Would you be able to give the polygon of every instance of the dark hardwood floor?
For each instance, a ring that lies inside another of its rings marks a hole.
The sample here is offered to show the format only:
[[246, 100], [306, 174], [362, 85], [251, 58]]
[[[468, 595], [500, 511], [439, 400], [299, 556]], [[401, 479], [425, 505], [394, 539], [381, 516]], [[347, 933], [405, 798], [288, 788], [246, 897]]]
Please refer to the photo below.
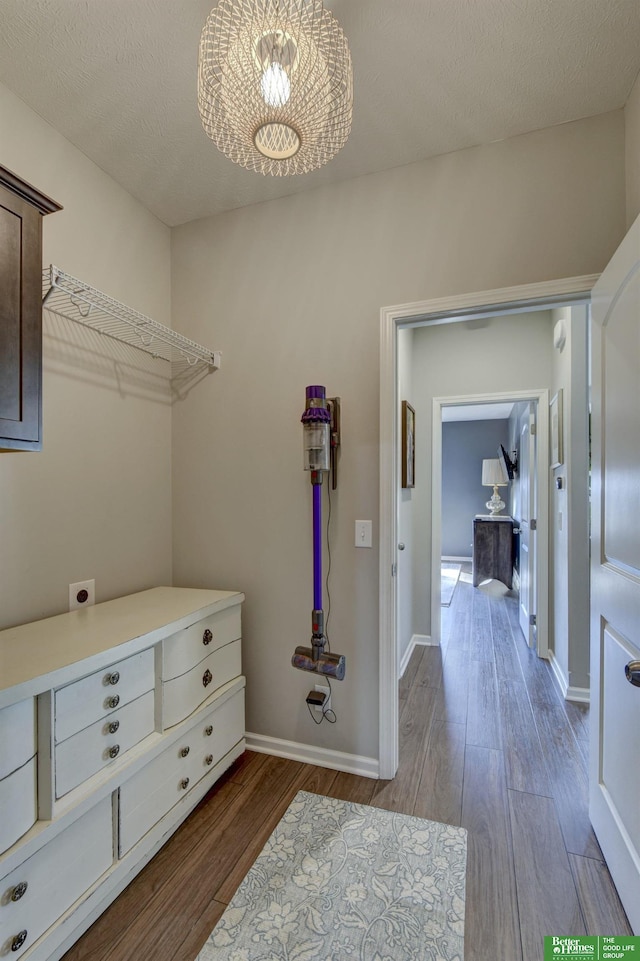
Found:
[[465, 961], [542, 961], [544, 935], [561, 934], [623, 935], [632, 934], [589, 822], [587, 811], [587, 709], [560, 700], [547, 663], [539, 660], [526, 646], [517, 623], [517, 603], [513, 597], [493, 599], [472, 587], [470, 580], [459, 582], [450, 608], [443, 608], [443, 639], [441, 648], [417, 648], [400, 684], [400, 766], [394, 781], [376, 781], [251, 752], [239, 759], [147, 867], [71, 949], [63, 961], [192, 961], [295, 793], [302, 789], [463, 826], [468, 829]]

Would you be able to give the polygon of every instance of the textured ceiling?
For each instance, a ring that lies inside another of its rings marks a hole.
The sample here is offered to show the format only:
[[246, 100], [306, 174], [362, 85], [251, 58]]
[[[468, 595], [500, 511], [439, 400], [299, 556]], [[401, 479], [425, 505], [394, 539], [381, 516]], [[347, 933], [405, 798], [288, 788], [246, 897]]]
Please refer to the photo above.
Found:
[[238, 167], [222, 156], [201, 129], [196, 102], [196, 61], [200, 31], [214, 0], [0, 0], [0, 80], [167, 224], [174, 225], [230, 209], [452, 151], [623, 107], [640, 67], [640, 0], [326, 0], [350, 41], [354, 70], [354, 116], [351, 137], [342, 152], [326, 167], [298, 178], [266, 178]]

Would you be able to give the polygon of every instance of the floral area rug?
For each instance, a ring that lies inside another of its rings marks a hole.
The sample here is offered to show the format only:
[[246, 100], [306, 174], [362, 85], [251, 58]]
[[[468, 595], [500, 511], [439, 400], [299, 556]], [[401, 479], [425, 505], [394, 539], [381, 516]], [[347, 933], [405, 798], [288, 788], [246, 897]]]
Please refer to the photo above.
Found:
[[466, 861], [466, 833], [465, 829], [304, 792], [298, 792], [197, 957], [196, 961], [365, 961], [463, 961], [464, 904]]

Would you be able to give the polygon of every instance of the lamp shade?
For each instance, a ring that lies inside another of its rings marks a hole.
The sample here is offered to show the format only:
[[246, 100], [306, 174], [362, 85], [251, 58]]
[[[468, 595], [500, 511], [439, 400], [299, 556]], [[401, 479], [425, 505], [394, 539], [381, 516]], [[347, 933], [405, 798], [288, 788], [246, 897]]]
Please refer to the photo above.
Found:
[[491, 487], [508, 486], [508, 479], [505, 475], [499, 459], [484, 459], [482, 463], [482, 485]]
[[323, 0], [218, 0], [202, 29], [198, 65], [198, 107], [205, 132], [231, 161], [263, 175], [284, 176], [307, 173], [327, 163], [344, 146], [351, 129], [353, 100], [351, 55], [344, 33], [331, 13], [323, 8]]

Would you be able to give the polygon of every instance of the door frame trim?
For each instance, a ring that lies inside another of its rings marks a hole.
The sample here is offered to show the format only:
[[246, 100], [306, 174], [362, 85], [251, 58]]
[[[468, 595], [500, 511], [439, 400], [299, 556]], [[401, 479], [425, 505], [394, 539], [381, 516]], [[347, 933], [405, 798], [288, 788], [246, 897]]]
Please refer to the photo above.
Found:
[[380, 308], [380, 402], [379, 469], [380, 480], [379, 517], [380, 544], [379, 553], [379, 750], [380, 778], [388, 779], [394, 777], [398, 764], [398, 681], [396, 623], [397, 590], [395, 580], [398, 520], [399, 460], [398, 452], [397, 333], [404, 327], [450, 322], [524, 311], [564, 306], [588, 299], [599, 274], [595, 274], [453, 296]]

